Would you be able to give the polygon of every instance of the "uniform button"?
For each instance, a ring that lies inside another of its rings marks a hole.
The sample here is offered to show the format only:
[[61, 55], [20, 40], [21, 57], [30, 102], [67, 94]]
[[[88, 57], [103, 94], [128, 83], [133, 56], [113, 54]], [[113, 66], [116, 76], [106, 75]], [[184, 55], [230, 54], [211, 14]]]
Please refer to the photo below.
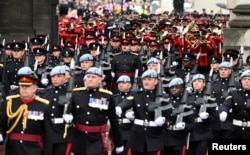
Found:
[[56, 101], [58, 99], [55, 98], [52, 100]]
[[147, 129], [148, 128], [144, 128], [145, 132]]
[[21, 134], [25, 133], [23, 132], [25, 131], [21, 131]]
[[89, 122], [87, 121], [84, 123], [89, 124]]
[[85, 135], [86, 134], [89, 132], [85, 131]]
[[89, 94], [90, 98], [92, 95], [93, 94]]
[[87, 115], [90, 115], [90, 112], [87, 112]]
[[52, 114], [51, 112], [51, 116], [54, 116], [53, 112]]
[[221, 91], [224, 91], [224, 89], [221, 89]]
[[137, 104], [137, 107], [140, 107], [140, 104]]
[[148, 103], [144, 104], [147, 106], [148, 106]]
[[55, 109], [55, 106], [52, 106], [52, 109]]
[[124, 96], [121, 96], [121, 98], [124, 98]]
[[23, 143], [23, 140], [20, 140], [20, 143]]
[[56, 93], [58, 93], [57, 89], [55, 92]]
[[244, 94], [247, 96], [248, 96], [248, 94]]
[[148, 112], [144, 113], [147, 115], [148, 115]]
[[77, 105], [76, 108], [79, 108], [81, 106]]
[[147, 98], [149, 98], [149, 95], [146, 95]]

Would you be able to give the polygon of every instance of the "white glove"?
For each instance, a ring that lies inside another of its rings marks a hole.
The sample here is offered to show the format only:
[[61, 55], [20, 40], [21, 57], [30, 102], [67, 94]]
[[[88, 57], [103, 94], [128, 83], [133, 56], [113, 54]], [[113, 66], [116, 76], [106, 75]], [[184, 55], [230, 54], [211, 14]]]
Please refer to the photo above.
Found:
[[71, 114], [65, 114], [64, 113], [63, 118], [66, 123], [72, 123], [73, 117], [73, 115]]
[[172, 63], [173, 68], [174, 66], [175, 68], [178, 64], [178, 62], [174, 61]]
[[47, 86], [49, 82], [50, 81], [46, 78], [42, 78], [44, 79], [41, 79], [41, 83], [45, 86]]
[[0, 142], [3, 142], [3, 136], [4, 135], [0, 134]]
[[134, 112], [135, 111], [128, 111], [130, 112], [126, 112], [125, 117], [129, 119], [131, 121], [133, 121], [135, 119]]
[[156, 118], [155, 121], [154, 121], [157, 126], [162, 126], [165, 122], [165, 117], [161, 117], [163, 116]]
[[186, 90], [189, 94], [193, 92], [193, 88], [191, 87], [187, 87]]
[[176, 124], [174, 128], [177, 130], [183, 130], [185, 127], [185, 122], [180, 122]]
[[205, 112], [203, 112], [199, 114], [199, 117], [202, 119], [207, 119], [209, 117], [209, 113]]
[[227, 112], [224, 111], [219, 114], [220, 120], [220, 121], [224, 122], [226, 120], [227, 116]]
[[118, 154], [123, 152], [124, 150], [124, 146], [120, 146], [122, 147], [116, 147], [116, 153]]
[[116, 113], [117, 116], [120, 117], [121, 117], [122, 111], [121, 107], [115, 107]]
[[113, 72], [111, 72], [111, 76], [114, 77], [115, 77], [115, 73]]

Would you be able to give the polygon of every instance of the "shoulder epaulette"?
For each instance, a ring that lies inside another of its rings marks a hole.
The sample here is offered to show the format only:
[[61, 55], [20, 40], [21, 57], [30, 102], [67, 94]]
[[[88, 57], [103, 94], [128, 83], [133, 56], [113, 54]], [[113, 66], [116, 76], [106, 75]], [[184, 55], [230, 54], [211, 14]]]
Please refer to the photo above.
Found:
[[231, 96], [229, 96], [224, 99], [227, 100], [233, 97]]
[[0, 67], [4, 67], [4, 64], [0, 63]]
[[134, 98], [134, 96], [129, 96], [128, 95], [127, 100], [133, 100]]
[[101, 88], [100, 87], [99, 91], [107, 94], [113, 95], [113, 93], [111, 91]]
[[138, 55], [138, 53], [131, 52], [131, 54], [139, 56]]
[[79, 88], [74, 88], [73, 91], [77, 91], [86, 90], [88, 88], [84, 87], [77, 87]]
[[7, 100], [14, 98], [17, 98], [21, 96], [18, 94], [14, 95], [11, 95], [6, 97], [6, 101]]
[[36, 96], [35, 99], [36, 100], [41, 102], [45, 104], [49, 104], [49, 100], [42, 98], [38, 96]]

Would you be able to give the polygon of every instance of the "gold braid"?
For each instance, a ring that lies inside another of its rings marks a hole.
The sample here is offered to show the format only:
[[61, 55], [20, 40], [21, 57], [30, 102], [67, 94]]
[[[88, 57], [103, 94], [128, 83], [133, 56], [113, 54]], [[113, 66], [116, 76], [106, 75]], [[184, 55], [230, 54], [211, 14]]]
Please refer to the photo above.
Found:
[[23, 115], [23, 130], [27, 129], [26, 128], [27, 122], [28, 112], [28, 108], [27, 104], [23, 104], [20, 106], [19, 107], [16, 112], [13, 113], [12, 110], [12, 99], [8, 99], [10, 100], [7, 103], [7, 107], [6, 111], [8, 112], [6, 112], [9, 119], [8, 122], [9, 124], [10, 119], [16, 118], [14, 123], [9, 130], [6, 131], [7, 134], [11, 133], [17, 125], [17, 124], [19, 121], [22, 115]]

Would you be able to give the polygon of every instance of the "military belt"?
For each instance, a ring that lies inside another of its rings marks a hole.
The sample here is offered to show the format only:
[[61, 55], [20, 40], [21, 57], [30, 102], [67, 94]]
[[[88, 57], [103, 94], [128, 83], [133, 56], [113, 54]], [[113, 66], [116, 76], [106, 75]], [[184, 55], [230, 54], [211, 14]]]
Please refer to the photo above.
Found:
[[154, 121], [149, 121], [145, 120], [135, 119], [134, 122], [134, 124], [141, 126], [153, 127], [157, 127], [157, 126]]
[[52, 123], [57, 124], [63, 124], [64, 123], [64, 119], [62, 118], [52, 118]]
[[38, 143], [39, 146], [42, 150], [43, 148], [43, 139], [41, 135], [29, 134], [14, 133], [10, 133], [8, 136], [8, 139], [13, 140], [19, 140], [21, 143], [22, 141], [33, 142]]
[[250, 127], [250, 121], [244, 121], [233, 119], [233, 125], [241, 127]]
[[83, 132], [87, 133], [85, 132], [94, 133], [103, 133], [107, 131], [108, 127], [106, 124], [104, 125], [97, 126], [93, 126], [85, 125], [77, 123], [76, 125], [75, 123], [75, 129], [79, 130], [79, 131]]
[[123, 119], [118, 119], [119, 124], [127, 124], [132, 122], [130, 120], [126, 118], [121, 118]]

